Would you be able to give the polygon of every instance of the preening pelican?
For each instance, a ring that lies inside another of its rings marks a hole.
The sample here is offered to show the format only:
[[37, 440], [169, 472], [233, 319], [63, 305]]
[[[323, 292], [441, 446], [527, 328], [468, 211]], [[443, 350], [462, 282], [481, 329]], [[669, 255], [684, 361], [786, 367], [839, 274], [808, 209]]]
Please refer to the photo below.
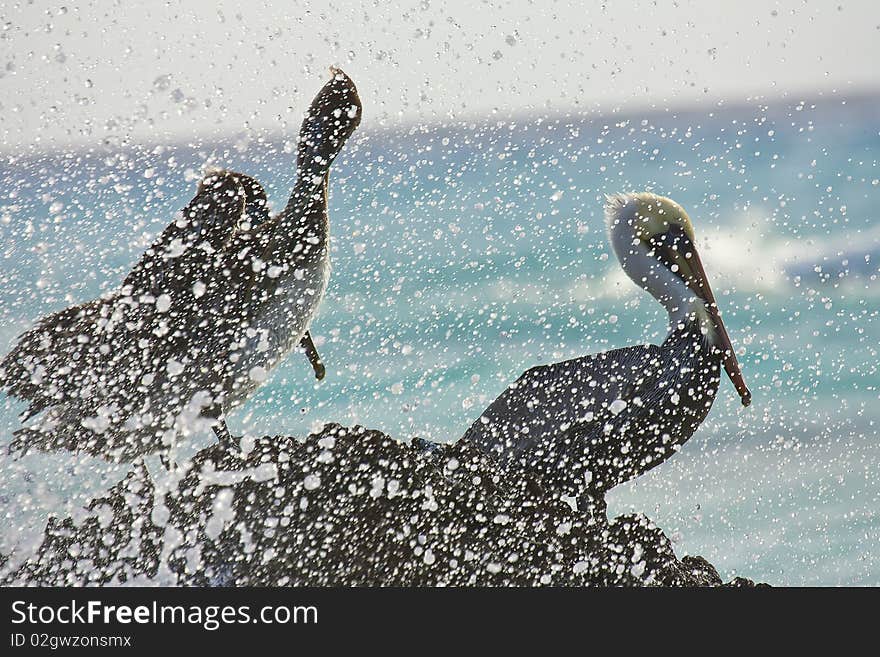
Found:
[[604, 493], [612, 487], [633, 478], [664, 461], [690, 438], [707, 414], [716, 396], [722, 365], [746, 407], [751, 399], [694, 242], [694, 231], [686, 211], [673, 200], [649, 193], [608, 196], [605, 212], [612, 247], [624, 271], [637, 284], [654, 296], [669, 312], [670, 331], [662, 344], [634, 346], [529, 369], [486, 409], [460, 440], [462, 445], [472, 445], [497, 460], [505, 477], [517, 477], [529, 472], [546, 491], [576, 497], [580, 510], [604, 514]]
[[263, 187], [250, 177], [227, 171], [212, 173], [203, 180], [194, 199], [148, 249], [117, 290], [105, 297], [46, 316], [21, 338], [0, 365], [0, 385], [10, 395], [29, 402], [24, 420], [36, 416], [36, 423], [18, 430], [10, 450], [67, 448], [125, 461], [170, 448], [181, 438], [212, 425], [222, 442], [233, 442], [223, 416], [247, 400], [291, 350], [301, 344], [320, 380], [325, 370], [307, 330], [327, 287], [330, 268], [327, 199], [330, 166], [361, 120], [361, 104], [353, 81], [334, 67], [331, 78], [314, 99], [300, 129], [296, 183], [284, 211], [270, 218]]

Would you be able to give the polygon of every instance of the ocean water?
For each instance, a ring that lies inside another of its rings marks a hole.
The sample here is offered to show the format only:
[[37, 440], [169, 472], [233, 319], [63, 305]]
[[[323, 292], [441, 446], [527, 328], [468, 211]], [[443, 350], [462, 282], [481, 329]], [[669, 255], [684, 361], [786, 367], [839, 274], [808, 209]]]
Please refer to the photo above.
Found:
[[[667, 320], [659, 305], [625, 278], [607, 244], [602, 208], [605, 193], [648, 189], [677, 199], [693, 218], [700, 250], [754, 399], [745, 410], [726, 378], [708, 419], [676, 457], [609, 495], [609, 513], [644, 512], [672, 536], [678, 554], [703, 554], [727, 577], [741, 575], [775, 584], [880, 584], [880, 377], [877, 364], [880, 341], [880, 118], [876, 97], [823, 100], [632, 115], [527, 117], [395, 130], [371, 130], [369, 113], [331, 172], [332, 273], [329, 292], [311, 329], [327, 367], [327, 378], [316, 384], [305, 356], [293, 353], [255, 397], [229, 419], [235, 433], [303, 435], [329, 421], [379, 428], [405, 441], [414, 435], [442, 442], [455, 441], [488, 404], [527, 367], [630, 344], [663, 341]], [[0, 351], [39, 316], [98, 295], [116, 284], [151, 240], [189, 200], [206, 165], [246, 171], [262, 180], [276, 209], [282, 207], [293, 180], [293, 138], [247, 134], [222, 143], [145, 145], [106, 144], [87, 149], [0, 158]], [[21, 559], [37, 544], [48, 514], [78, 513], [87, 499], [123, 477], [126, 467], [55, 454], [0, 459], [0, 552]], [[0, 397], [0, 448], [9, 441], [23, 404]], [[189, 446], [194, 450], [214, 440], [207, 434]]]

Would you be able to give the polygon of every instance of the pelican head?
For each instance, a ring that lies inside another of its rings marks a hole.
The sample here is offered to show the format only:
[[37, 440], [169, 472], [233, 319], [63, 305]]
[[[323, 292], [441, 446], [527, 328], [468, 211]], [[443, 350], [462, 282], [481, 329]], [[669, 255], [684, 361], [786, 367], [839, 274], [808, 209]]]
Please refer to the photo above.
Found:
[[626, 274], [638, 285], [658, 299], [668, 310], [673, 327], [687, 320], [698, 322], [709, 343], [721, 352], [723, 365], [741, 398], [742, 404], [747, 407], [751, 400], [751, 394], [747, 387], [696, 247], [693, 227], [685, 210], [671, 199], [650, 193], [608, 195], [605, 211], [612, 247]]
[[299, 156], [300, 164], [322, 170], [328, 169], [346, 141], [360, 124], [362, 107], [354, 82], [339, 68], [330, 67], [331, 77], [313, 100], [301, 126], [300, 135]]

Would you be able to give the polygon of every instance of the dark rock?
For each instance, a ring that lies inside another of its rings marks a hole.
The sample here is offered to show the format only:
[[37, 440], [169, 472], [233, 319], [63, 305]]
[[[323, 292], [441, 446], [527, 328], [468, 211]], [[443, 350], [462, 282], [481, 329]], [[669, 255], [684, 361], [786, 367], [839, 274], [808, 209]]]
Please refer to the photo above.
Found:
[[701, 556], [686, 556], [681, 559], [680, 567], [686, 570], [690, 578], [696, 578], [700, 585], [713, 586], [718, 586], [723, 584], [722, 579], [713, 565]]
[[4, 577], [5, 584], [76, 585], [156, 581], [184, 585], [454, 586], [623, 585], [713, 586], [723, 584], [715, 569], [701, 557], [676, 558], [670, 542], [659, 528], [643, 515], [626, 515], [609, 522], [576, 512], [563, 500], [546, 495], [527, 476], [514, 482], [501, 481], [481, 455], [421, 441], [403, 444], [377, 431], [331, 425], [301, 442], [288, 437], [260, 438], [246, 456], [216, 447], [201, 450], [165, 494], [159, 494], [144, 467], [138, 465], [104, 497], [94, 500], [85, 519], [50, 520], [39, 554]]
[[768, 587], [769, 585], [762, 583], [756, 583], [752, 580], [747, 578], [740, 577], [736, 577], [724, 586], [731, 587], [747, 588], [762, 587]]

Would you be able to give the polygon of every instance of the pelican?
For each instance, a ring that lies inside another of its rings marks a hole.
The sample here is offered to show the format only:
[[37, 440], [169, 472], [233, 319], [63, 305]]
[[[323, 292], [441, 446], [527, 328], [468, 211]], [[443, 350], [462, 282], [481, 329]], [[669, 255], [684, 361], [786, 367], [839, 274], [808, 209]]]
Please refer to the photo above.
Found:
[[579, 509], [595, 517], [604, 516], [604, 493], [612, 487], [636, 477], [669, 458], [694, 433], [708, 413], [717, 393], [722, 365], [746, 407], [752, 400], [697, 250], [691, 221], [683, 208], [673, 200], [649, 192], [608, 196], [605, 211], [611, 245], [626, 275], [663, 304], [669, 315], [669, 332], [662, 344], [633, 346], [529, 369], [497, 398], [472, 425], [459, 442], [462, 447], [471, 446], [495, 461], [506, 477], [535, 478], [540, 489], [576, 498]]
[[211, 426], [226, 447], [237, 445], [225, 424], [225, 414], [244, 403], [267, 378], [270, 372], [299, 344], [306, 353], [319, 380], [326, 373], [308, 329], [326, 289], [330, 270], [327, 200], [330, 166], [361, 120], [361, 105], [354, 83], [340, 69], [331, 68], [331, 77], [312, 102], [300, 129], [295, 186], [284, 210], [270, 218], [265, 191], [255, 179], [232, 171], [213, 171], [200, 184], [195, 198], [152, 244], [116, 291], [101, 298], [45, 317], [21, 338], [0, 365], [0, 386], [10, 395], [30, 403], [22, 418], [37, 421], [18, 430], [9, 451], [66, 448], [125, 462], [152, 453], [166, 454], [180, 439]]

